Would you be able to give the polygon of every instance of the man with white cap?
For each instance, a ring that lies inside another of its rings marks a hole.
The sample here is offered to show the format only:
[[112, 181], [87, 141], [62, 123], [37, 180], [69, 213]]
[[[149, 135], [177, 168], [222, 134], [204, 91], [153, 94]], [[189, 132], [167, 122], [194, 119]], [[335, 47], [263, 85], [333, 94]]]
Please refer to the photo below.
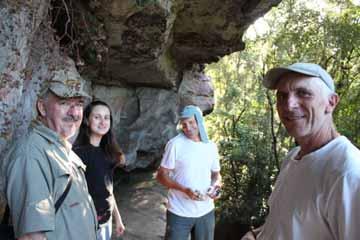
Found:
[[55, 73], [53, 78], [43, 86], [36, 103], [38, 115], [31, 124], [28, 133], [13, 144], [6, 159], [7, 165], [4, 173], [6, 180], [6, 196], [10, 210], [15, 237], [20, 240], [45, 240], [65, 239], [70, 240], [96, 240], [96, 211], [88, 191], [84, 173], [85, 167], [81, 160], [71, 149], [69, 138], [75, 134], [80, 125], [82, 118], [84, 100], [89, 97], [82, 89], [82, 78], [77, 74], [60, 70]]
[[339, 134], [334, 125], [332, 114], [339, 101], [332, 78], [325, 70], [318, 65], [309, 63], [296, 63], [287, 67], [272, 68], [265, 76], [263, 82], [264, 86], [270, 89], [276, 89], [277, 107], [278, 114], [289, 135], [293, 137], [299, 145], [291, 150], [284, 159], [272, 193], [268, 201], [270, 210], [265, 222], [261, 227], [246, 234], [241, 240], [251, 240], [255, 239], [266, 240], [355, 240], [360, 238], [360, 229], [358, 225], [360, 221], [360, 151], [346, 137]]
[[166, 240], [186, 240], [191, 233], [191, 240], [213, 240], [214, 236], [215, 219], [214, 214], [214, 199], [218, 198], [221, 185], [221, 180], [218, 150], [214, 142], [209, 141], [205, 129], [201, 110], [195, 106], [189, 105], [184, 108], [180, 115], [180, 123], [182, 130], [177, 136], [173, 138], [167, 143], [165, 151], [157, 176], [158, 181], [169, 189], [168, 198], [167, 221], [165, 237]]

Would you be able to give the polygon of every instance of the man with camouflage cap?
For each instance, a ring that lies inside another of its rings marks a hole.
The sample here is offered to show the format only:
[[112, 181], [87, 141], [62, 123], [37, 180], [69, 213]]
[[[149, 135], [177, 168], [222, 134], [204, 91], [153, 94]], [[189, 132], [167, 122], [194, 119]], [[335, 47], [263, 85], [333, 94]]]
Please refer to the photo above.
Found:
[[[76, 73], [63, 70], [58, 70], [52, 79], [42, 89], [36, 104], [38, 116], [31, 124], [28, 133], [15, 143], [7, 156], [5, 172], [6, 180], [6, 197], [10, 208], [11, 218], [14, 228], [15, 237], [21, 240], [38, 239], [96, 240], [96, 211], [89, 195], [84, 174], [85, 167], [81, 160], [71, 149], [69, 138], [75, 134], [81, 123], [83, 112], [83, 106], [85, 99], [90, 97], [82, 89], [82, 78]], [[64, 192], [68, 192], [58, 208], [58, 200], [63, 197]]]

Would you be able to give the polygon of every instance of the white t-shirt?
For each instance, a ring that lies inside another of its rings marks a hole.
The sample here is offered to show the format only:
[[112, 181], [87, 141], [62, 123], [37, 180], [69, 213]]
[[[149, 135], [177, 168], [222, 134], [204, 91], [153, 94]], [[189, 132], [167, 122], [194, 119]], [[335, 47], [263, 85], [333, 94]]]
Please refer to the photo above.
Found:
[[[217, 148], [215, 143], [211, 142], [206, 143], [202, 142], [196, 142], [189, 139], [182, 133], [180, 133], [169, 141], [166, 146], [161, 165], [163, 167], [171, 170], [170, 175], [171, 179], [184, 186], [199, 191], [204, 195], [211, 184], [211, 173], [220, 171], [219, 157]], [[191, 200], [185, 193], [170, 188], [168, 195], [168, 210], [177, 215], [185, 217], [199, 217], [208, 213], [214, 209], [214, 204], [212, 199], [207, 197], [204, 201], [199, 201]]]
[[283, 163], [281, 171], [275, 184], [275, 187], [269, 199], [268, 203], [270, 207], [270, 211], [262, 230], [257, 239], [261, 240], [360, 240], [360, 152], [345, 136], [340, 136], [330, 142], [321, 148], [304, 156], [301, 160], [294, 160], [300, 149], [296, 147], [289, 154]]

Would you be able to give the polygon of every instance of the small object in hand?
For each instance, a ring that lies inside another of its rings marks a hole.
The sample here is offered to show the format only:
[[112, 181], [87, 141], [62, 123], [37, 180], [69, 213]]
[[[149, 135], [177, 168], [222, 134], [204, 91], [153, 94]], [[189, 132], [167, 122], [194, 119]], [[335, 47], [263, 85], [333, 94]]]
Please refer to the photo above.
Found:
[[207, 192], [207, 195], [211, 197], [219, 197], [221, 193], [221, 191], [220, 187], [217, 186], [213, 187], [215, 186], [210, 186]]

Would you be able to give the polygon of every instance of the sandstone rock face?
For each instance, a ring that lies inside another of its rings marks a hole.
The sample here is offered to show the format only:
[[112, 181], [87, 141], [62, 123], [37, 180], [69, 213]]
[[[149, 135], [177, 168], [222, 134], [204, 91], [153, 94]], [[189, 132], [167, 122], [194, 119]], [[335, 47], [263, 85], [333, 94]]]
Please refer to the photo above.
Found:
[[[133, 93], [129, 99], [128, 110], [122, 109], [120, 124], [116, 127], [119, 131], [119, 139], [127, 155], [129, 169], [147, 167], [159, 162], [163, 147], [169, 138], [174, 136], [178, 110], [189, 104], [197, 105], [206, 113], [211, 113], [214, 104], [213, 87], [211, 81], [203, 72], [203, 64], [217, 61], [221, 56], [244, 49], [244, 44], [241, 39], [244, 32], [253, 21], [267, 11], [280, 0], [266, 1], [227, 0], [223, 1], [199, 0], [164, 0], [160, 1], [146, 0], [132, 1], [100, 0], [98, 5], [93, 8], [94, 15], [103, 21], [107, 34], [108, 55], [104, 61], [103, 67], [94, 74], [90, 74], [89, 80], [95, 84], [129, 89]], [[107, 99], [108, 91], [103, 91], [104, 94], [94, 93], [95, 97]], [[85, 69], [84, 74], [89, 74]]]
[[134, 88], [134, 89], [114, 87], [108, 87], [99, 85], [95, 85], [93, 92], [94, 96], [103, 100], [110, 104], [114, 117], [114, 130], [118, 137], [118, 140], [126, 155], [128, 171], [134, 168], [145, 168], [153, 165], [161, 156], [163, 148], [168, 140], [176, 134], [177, 110], [177, 93], [171, 90], [148, 88]]
[[[10, 143], [15, 139], [21, 136], [26, 131], [29, 124], [34, 115], [34, 101], [42, 83], [51, 77], [51, 69], [59, 63], [62, 59], [58, 51], [58, 47], [49, 36], [53, 35], [51, 30], [40, 23], [46, 19], [47, 9], [46, 1], [39, 0], [23, 3], [16, 1], [2, 1], [0, 4], [0, 160], [2, 166], [5, 153]], [[3, 189], [3, 180], [1, 177], [0, 182], [0, 188]]]
[[208, 63], [216, 61], [221, 57], [230, 53], [243, 50], [245, 46], [241, 39], [244, 32], [251, 23], [270, 9], [270, 8], [281, 1], [274, 0], [272, 1], [256, 0], [225, 0], [221, 1], [201, 0], [184, 0], [182, 1], [177, 1], [177, 16], [173, 28], [173, 43], [171, 47], [171, 51], [179, 64], [186, 66], [190, 66], [195, 63]]
[[[253, 21], [264, 14], [281, 0], [226, 0], [222, 1], [200, 0], [93, 0], [86, 1], [3, 0], [0, 4], [0, 160], [1, 162], [10, 143], [24, 133], [35, 114], [34, 105], [40, 86], [52, 78], [54, 70], [60, 67], [70, 68], [67, 51], [64, 45], [64, 38], [58, 40], [61, 28], [71, 32], [73, 25], [90, 33], [100, 27], [106, 34], [94, 35], [89, 38], [99, 49], [99, 41], [105, 42], [102, 48], [103, 55], [96, 55], [96, 59], [101, 62], [81, 64], [81, 58], [92, 51], [81, 52], [84, 42], [74, 33], [65, 32], [68, 47], [70, 43], [81, 45], [75, 55], [71, 55], [86, 83], [89, 93], [95, 98], [99, 98], [111, 104], [115, 119], [115, 131], [128, 159], [127, 169], [154, 167], [159, 163], [163, 148], [167, 141], [176, 134], [177, 114], [181, 107], [188, 104], [199, 105], [205, 113], [211, 113], [214, 104], [211, 80], [201, 72], [203, 64], [212, 62], [227, 54], [243, 49], [242, 34]], [[54, 18], [49, 17], [49, 10], [54, 1], [59, 4], [68, 3], [65, 9], [69, 10], [77, 4], [83, 3], [74, 19], [68, 15], [55, 25], [56, 31], [52, 28], [51, 22]], [[85, 13], [99, 25], [87, 22], [82, 17]]]
[[183, 78], [179, 87], [178, 93], [180, 109], [187, 105], [196, 105], [200, 107], [204, 112], [206, 114], [208, 110], [212, 110], [214, 105], [214, 91], [211, 79], [207, 76], [200, 70], [200, 66], [195, 65], [192, 70], [184, 71]]
[[129, 0], [119, 1], [114, 0], [110, 1], [102, 1], [101, 7], [95, 9], [95, 15], [104, 19], [105, 28], [107, 29], [108, 37], [109, 54], [106, 60], [105, 68], [103, 72], [103, 78], [110, 80], [115, 78], [117, 82], [124, 82], [133, 85], [150, 86], [154, 87], [169, 88], [174, 87], [178, 80], [179, 72], [173, 59], [169, 52], [169, 46], [171, 43], [172, 28], [175, 17], [175, 13], [170, 10], [171, 1], [153, 1], [154, 3], [137, 4], [138, 1]]

